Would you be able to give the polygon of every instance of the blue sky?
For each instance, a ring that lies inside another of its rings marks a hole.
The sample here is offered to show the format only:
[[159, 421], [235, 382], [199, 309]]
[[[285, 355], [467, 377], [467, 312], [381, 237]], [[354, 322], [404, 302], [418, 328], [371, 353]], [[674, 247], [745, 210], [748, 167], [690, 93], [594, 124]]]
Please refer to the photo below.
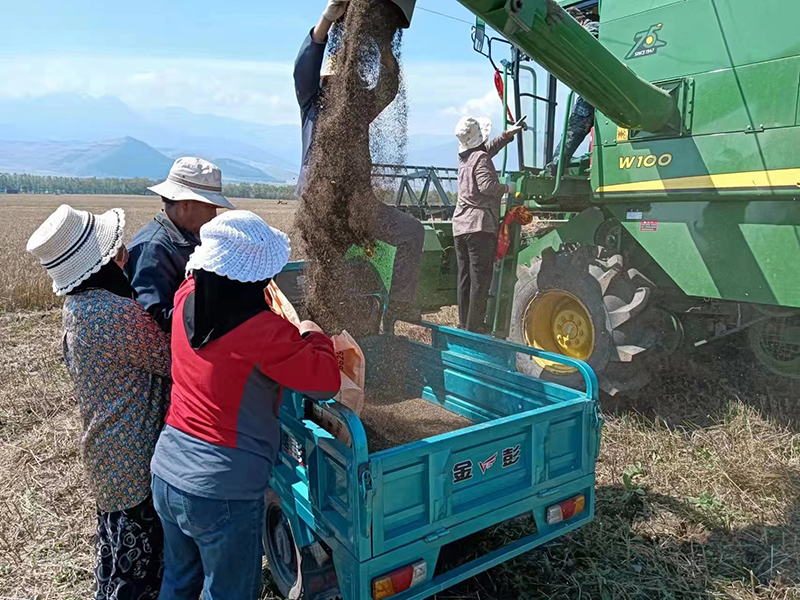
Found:
[[[4, 32], [0, 40], [0, 97], [27, 97], [62, 92], [117, 96], [136, 109], [180, 106], [192, 111], [272, 124], [297, 123], [298, 117], [291, 76], [293, 59], [301, 42], [325, 6], [324, 0], [239, 0], [223, 2], [206, 0], [140, 0], [136, 2], [110, 2], [98, 0], [28, 0], [4, 3]], [[454, 0], [419, 0], [412, 24], [404, 38], [404, 60], [410, 107], [409, 132], [450, 136], [459, 117], [465, 114], [486, 114], [499, 122], [502, 108], [492, 85], [492, 70], [487, 60], [472, 50], [470, 36], [474, 16]]]

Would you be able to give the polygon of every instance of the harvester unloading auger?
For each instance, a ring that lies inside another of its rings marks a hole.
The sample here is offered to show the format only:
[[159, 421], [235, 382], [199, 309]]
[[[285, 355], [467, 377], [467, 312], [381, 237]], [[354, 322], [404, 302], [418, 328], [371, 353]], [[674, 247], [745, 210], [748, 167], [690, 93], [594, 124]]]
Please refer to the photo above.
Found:
[[[493, 335], [585, 360], [594, 368], [607, 392], [636, 389], [648, 382], [651, 359], [680, 350], [692, 349], [746, 330], [755, 357], [774, 373], [800, 378], [800, 153], [800, 41], [791, 25], [800, 19], [800, 4], [792, 0], [764, 0], [755, 11], [750, 0], [602, 0], [511, 0], [459, 0], [479, 18], [472, 35], [475, 49], [488, 57], [507, 81], [505, 102], [513, 114], [534, 114], [545, 104], [544, 157], [536, 156], [535, 137], [518, 141], [518, 172], [501, 171], [518, 192], [504, 203], [504, 212], [522, 204], [540, 219], [538, 232], [529, 235], [512, 223], [510, 249], [497, 268], [487, 318]], [[597, 108], [591, 156], [560, 164], [555, 178], [543, 175], [541, 166], [554, 159], [558, 79]], [[455, 264], [450, 223], [432, 220], [429, 224], [419, 295], [427, 310], [455, 303]], [[579, 377], [573, 370], [522, 355], [517, 368], [537, 376], [574, 385]], [[601, 25], [598, 41], [565, 11], [573, 7], [596, 14]], [[550, 72], [546, 93], [540, 93], [532, 60]], [[415, 0], [393, 0], [410, 20]], [[510, 60], [495, 61], [498, 43], [510, 46]], [[486, 23], [503, 37], [490, 38]], [[425, 213], [430, 206], [419, 205], [414, 211]]]

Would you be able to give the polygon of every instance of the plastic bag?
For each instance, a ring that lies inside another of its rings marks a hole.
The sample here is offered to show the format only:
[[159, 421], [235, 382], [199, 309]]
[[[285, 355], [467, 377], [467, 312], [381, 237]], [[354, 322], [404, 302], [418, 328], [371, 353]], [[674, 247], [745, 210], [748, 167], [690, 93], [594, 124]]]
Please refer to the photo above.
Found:
[[283, 318], [297, 326], [300, 324], [300, 320], [294, 307], [279, 288], [274, 280], [271, 280], [269, 284], [265, 289], [265, 299], [271, 310]]
[[[364, 390], [366, 365], [363, 352], [352, 336], [348, 332], [343, 330], [340, 334], [333, 336], [332, 340], [339, 365], [341, 377], [340, 391], [334, 398], [358, 414], [364, 406]], [[295, 326], [299, 326], [300, 322], [297, 312], [273, 279], [265, 290], [265, 298], [272, 311], [286, 320], [292, 322]]]
[[364, 403], [364, 391], [366, 366], [363, 352], [352, 336], [345, 330], [332, 338], [341, 374], [341, 383], [340, 390], [335, 399], [345, 405], [357, 414], [362, 410]]

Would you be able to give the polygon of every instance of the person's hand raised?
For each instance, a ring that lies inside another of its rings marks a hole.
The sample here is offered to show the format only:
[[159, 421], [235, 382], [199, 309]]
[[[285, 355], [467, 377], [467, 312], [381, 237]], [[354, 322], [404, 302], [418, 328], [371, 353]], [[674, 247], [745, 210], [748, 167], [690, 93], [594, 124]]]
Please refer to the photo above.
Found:
[[328, 0], [327, 4], [322, 16], [327, 20], [333, 23], [343, 16], [346, 10], [349, 0]]
[[527, 129], [527, 124], [525, 121], [526, 117], [521, 117], [517, 122], [510, 126], [508, 128], [505, 133], [507, 137], [512, 138], [520, 132]]

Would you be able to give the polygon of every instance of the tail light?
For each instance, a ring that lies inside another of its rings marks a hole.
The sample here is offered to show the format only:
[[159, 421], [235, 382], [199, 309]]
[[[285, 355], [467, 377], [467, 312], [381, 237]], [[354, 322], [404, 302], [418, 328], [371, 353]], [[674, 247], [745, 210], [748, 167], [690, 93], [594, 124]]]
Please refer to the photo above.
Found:
[[372, 596], [374, 600], [381, 600], [404, 591], [424, 581], [427, 577], [427, 564], [423, 559], [411, 564], [400, 568], [387, 574], [377, 578], [372, 581]]
[[566, 520], [584, 511], [585, 507], [585, 497], [581, 494], [547, 508], [546, 515], [546, 520], [547, 524], [555, 524]]

